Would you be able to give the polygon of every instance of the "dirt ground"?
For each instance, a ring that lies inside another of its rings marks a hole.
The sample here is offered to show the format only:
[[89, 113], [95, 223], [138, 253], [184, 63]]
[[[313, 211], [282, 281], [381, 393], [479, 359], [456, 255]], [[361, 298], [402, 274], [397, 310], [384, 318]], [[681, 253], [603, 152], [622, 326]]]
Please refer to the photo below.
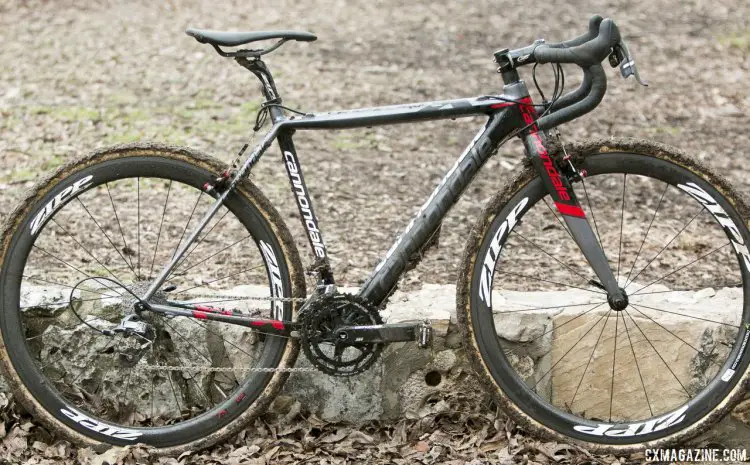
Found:
[[[608, 70], [609, 90], [600, 108], [563, 129], [568, 140], [607, 135], [651, 138], [680, 147], [724, 174], [742, 194], [750, 194], [744, 149], [749, 146], [750, 4], [742, 0], [571, 1], [517, 4], [484, 0], [451, 2], [343, 1], [211, 2], [174, 0], [166, 2], [22, 2], [0, 0], [0, 183], [0, 217], [8, 213], [30, 185], [45, 172], [97, 147], [139, 140], [155, 140], [190, 146], [228, 162], [248, 138], [261, 98], [253, 76], [182, 33], [187, 26], [215, 29], [294, 29], [314, 31], [320, 39], [312, 43], [287, 43], [267, 59], [286, 105], [310, 112], [472, 96], [500, 92], [502, 80], [494, 71], [492, 52], [499, 48], [525, 45], [540, 37], [554, 42], [582, 34], [592, 13], [615, 17], [650, 86], [644, 89]], [[296, 145], [339, 282], [354, 285], [361, 283], [483, 123], [476, 118], [414, 125], [344, 131], [297, 133]], [[406, 285], [454, 282], [465, 237], [485, 204], [521, 162], [522, 148], [516, 140], [501, 148], [445, 220], [439, 247], [406, 277]], [[253, 172], [253, 178], [286, 219], [304, 252], [307, 246], [278, 152], [272, 149]], [[477, 420], [474, 426], [506, 453], [506, 459], [551, 461], [557, 452], [536, 453], [502, 425]], [[438, 455], [407, 434], [403, 444], [417, 451], [411, 458], [430, 464], [447, 460], [502, 460], [498, 454], [448, 446]], [[240, 461], [225, 446], [200, 457], [207, 463]], [[372, 442], [352, 440], [348, 447], [382, 447], [389, 433], [379, 429]], [[245, 453], [254, 460], [272, 460], [272, 445], [257, 443], [262, 450]], [[347, 458], [333, 447], [322, 446], [330, 462]], [[79, 456], [84, 463], [94, 457], [67, 449], [59, 459]], [[370, 453], [356, 460], [391, 460], [395, 456]], [[38, 429], [25, 417], [7, 427]], [[43, 447], [47, 437], [15, 434], [30, 438]], [[567, 83], [571, 89], [577, 79], [571, 69]]]

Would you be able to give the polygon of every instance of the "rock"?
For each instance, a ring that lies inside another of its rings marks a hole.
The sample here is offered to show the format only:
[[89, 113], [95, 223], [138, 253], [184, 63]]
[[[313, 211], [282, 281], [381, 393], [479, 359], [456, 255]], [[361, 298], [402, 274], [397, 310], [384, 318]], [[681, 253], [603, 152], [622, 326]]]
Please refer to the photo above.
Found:
[[693, 297], [695, 301], [700, 301], [709, 298], [713, 297], [716, 295], [716, 291], [712, 288], [706, 288], [696, 292]]
[[[42, 287], [32, 286], [23, 286], [21, 293], [20, 305], [22, 312], [34, 317], [45, 317], [54, 318], [60, 315], [68, 308], [71, 298], [71, 289], [55, 286], [46, 286]], [[80, 299], [80, 292], [76, 290], [72, 294], [73, 301]]]
[[[498, 334], [505, 342], [509, 361], [529, 384], [536, 384], [539, 395], [556, 403], [571, 402], [574, 396], [573, 410], [608, 419], [610, 403], [602, 401], [612, 385], [612, 364], [617, 326], [617, 364], [614, 376], [615, 395], [635, 399], [624, 406], [613, 405], [612, 417], [640, 415], [650, 416], [640, 382], [633, 382], [632, 373], [641, 372], [652, 409], [657, 413], [683, 402], [685, 394], [674, 380], [673, 371], [690, 393], [702, 388], [717, 371], [712, 360], [726, 356], [727, 344], [736, 335], [730, 326], [719, 325], [689, 317], [705, 317], [705, 303], [711, 301], [710, 320], [732, 323], [738, 316], [731, 311], [743, 302], [740, 288], [706, 289], [696, 292], [672, 292], [658, 284], [648, 287], [652, 293], [632, 297], [628, 311], [612, 315], [607, 306], [585, 313], [601, 301], [598, 295], [582, 291], [533, 292], [493, 294], [495, 324]], [[465, 373], [470, 372], [455, 323], [455, 289], [451, 286], [426, 285], [420, 292], [397, 292], [385, 313], [388, 322], [431, 320], [434, 330], [434, 343], [431, 349], [421, 349], [411, 342], [387, 345], [380, 360], [367, 372], [351, 378], [330, 377], [316, 372], [293, 373], [271, 408], [288, 416], [302, 408], [324, 420], [357, 423], [372, 420], [388, 421], [403, 417], [418, 418], [439, 413], [445, 408], [444, 395], [465, 389]], [[245, 372], [200, 373], [187, 371], [153, 372], [133, 370], [130, 381], [122, 379], [122, 369], [114, 370], [119, 358], [112, 354], [87, 363], [92, 354], [107, 350], [104, 337], [67, 315], [63, 289], [42, 288], [25, 290], [24, 298], [31, 308], [48, 309], [50, 323], [44, 327], [38, 349], [44, 362], [54, 361], [46, 371], [72, 385], [68, 372], [81, 372], [75, 383], [107, 400], [103, 408], [119, 408], [116, 398], [137, 395], [136, 411], [124, 413], [150, 417], [152, 399], [159, 423], [168, 420], [179, 411], [220, 399]], [[253, 366], [264, 348], [262, 336], [239, 327], [178, 317], [166, 320], [161, 329], [169, 336], [158, 363], [147, 353], [139, 364]], [[745, 401], [709, 435], [716, 440], [749, 435], [748, 416], [750, 405]], [[81, 302], [76, 310], [83, 316], [103, 311], [117, 321], [121, 318], [115, 300], [95, 303]], [[267, 287], [247, 285], [229, 290], [227, 296], [267, 297]], [[250, 300], [231, 303], [239, 312], [268, 311], [265, 303]], [[85, 351], [72, 351], [64, 345], [72, 339]], [[577, 358], [562, 357], [574, 345]], [[311, 366], [301, 354], [296, 367]], [[657, 355], [651, 346], [671, 348]], [[563, 308], [554, 302], [581, 302]], [[675, 344], [676, 336], [691, 344]], [[357, 289], [345, 288], [340, 291], [354, 293]], [[673, 313], [650, 310], [663, 308]], [[101, 320], [94, 326], [110, 324]], [[157, 388], [151, 393], [151, 380]]]

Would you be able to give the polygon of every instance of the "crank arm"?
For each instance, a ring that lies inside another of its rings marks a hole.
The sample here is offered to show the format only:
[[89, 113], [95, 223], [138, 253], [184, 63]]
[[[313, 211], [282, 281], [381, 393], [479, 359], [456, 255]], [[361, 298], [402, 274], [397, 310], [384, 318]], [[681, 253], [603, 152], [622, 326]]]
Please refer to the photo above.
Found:
[[200, 305], [194, 305], [189, 309], [184, 305], [179, 306], [156, 304], [151, 303], [146, 310], [170, 316], [181, 316], [203, 320], [215, 321], [253, 328], [264, 334], [275, 335], [287, 337], [291, 337], [291, 332], [297, 330], [297, 325], [295, 322], [261, 318], [254, 318], [246, 316], [230, 310], [221, 310]]
[[352, 326], [346, 326], [338, 328], [334, 332], [336, 340], [343, 341], [350, 343], [384, 343], [417, 341], [421, 347], [426, 347], [431, 343], [432, 337], [432, 330], [431, 325], [427, 322], [421, 322], [419, 323], [403, 323], [374, 325]]

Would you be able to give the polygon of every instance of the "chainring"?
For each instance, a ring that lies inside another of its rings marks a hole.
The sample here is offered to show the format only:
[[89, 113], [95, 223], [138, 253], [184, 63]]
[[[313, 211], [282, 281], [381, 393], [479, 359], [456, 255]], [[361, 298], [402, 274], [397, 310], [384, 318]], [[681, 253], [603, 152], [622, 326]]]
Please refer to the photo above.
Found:
[[344, 326], [379, 325], [384, 323], [378, 310], [362, 298], [349, 294], [334, 294], [323, 296], [313, 302], [300, 314], [300, 342], [304, 353], [312, 365], [327, 375], [346, 377], [358, 374], [370, 368], [379, 357], [384, 347], [383, 343], [345, 341], [335, 339], [335, 329]]

